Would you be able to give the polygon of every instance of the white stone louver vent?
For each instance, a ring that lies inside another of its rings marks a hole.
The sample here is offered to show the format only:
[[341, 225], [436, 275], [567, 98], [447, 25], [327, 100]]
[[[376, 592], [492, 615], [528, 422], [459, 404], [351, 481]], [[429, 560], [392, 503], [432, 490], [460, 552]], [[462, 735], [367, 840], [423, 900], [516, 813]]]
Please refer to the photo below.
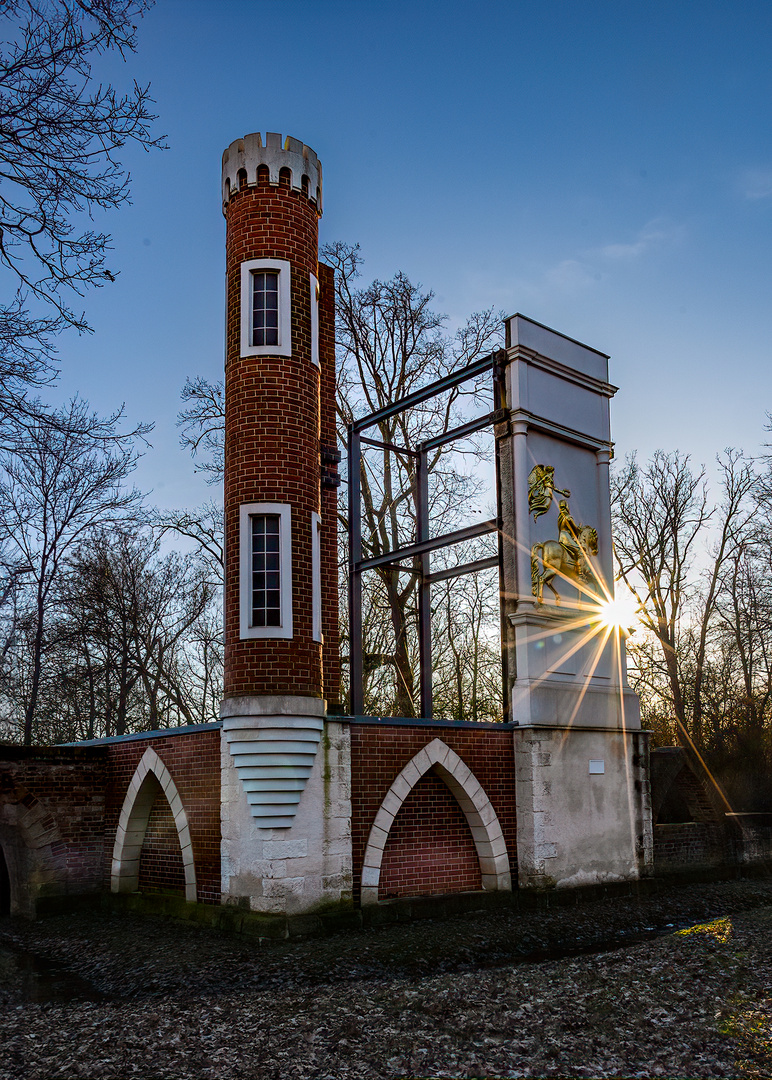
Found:
[[306, 782], [311, 773], [325, 723], [321, 716], [261, 715], [259, 719], [253, 716], [234, 716], [223, 719], [223, 731], [253, 816], [261, 828], [290, 828]]

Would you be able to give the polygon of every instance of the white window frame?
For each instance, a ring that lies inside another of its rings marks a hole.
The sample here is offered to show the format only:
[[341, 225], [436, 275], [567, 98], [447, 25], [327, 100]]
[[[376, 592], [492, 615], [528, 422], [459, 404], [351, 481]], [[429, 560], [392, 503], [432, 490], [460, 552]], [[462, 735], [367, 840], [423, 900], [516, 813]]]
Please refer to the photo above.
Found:
[[311, 329], [311, 362], [321, 371], [321, 366], [319, 352], [319, 285], [318, 280], [314, 274], [310, 272], [310, 297]]
[[312, 572], [312, 640], [319, 643], [323, 643], [322, 626], [321, 562], [321, 517], [317, 512], [311, 512], [311, 550]]
[[[250, 503], [240, 505], [240, 639], [291, 639], [293, 636], [291, 505], [274, 503]], [[251, 626], [252, 610], [252, 535], [251, 517], [260, 515], [279, 515], [280, 558], [281, 626]]]
[[[241, 357], [269, 355], [287, 357], [291, 357], [291, 334], [290, 261], [272, 258], [247, 260], [241, 264]], [[266, 271], [278, 273], [278, 303], [279, 307], [278, 330], [278, 344], [257, 346], [252, 344], [252, 308], [253, 274]]]

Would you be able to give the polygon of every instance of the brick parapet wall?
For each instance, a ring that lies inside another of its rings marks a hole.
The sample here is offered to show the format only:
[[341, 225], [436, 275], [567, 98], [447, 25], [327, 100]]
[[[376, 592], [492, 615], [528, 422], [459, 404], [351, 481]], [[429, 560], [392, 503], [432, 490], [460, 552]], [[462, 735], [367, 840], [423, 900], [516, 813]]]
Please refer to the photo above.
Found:
[[654, 826], [654, 873], [704, 868], [720, 867], [730, 861], [726, 832], [722, 824], [715, 822], [689, 822], [669, 824], [658, 824]]
[[38, 896], [95, 893], [101, 888], [104, 847], [104, 824], [106, 752], [100, 747], [72, 748], [21, 747], [3, 745], [0, 749], [0, 836], [10, 871], [14, 875], [15, 909], [21, 914], [33, 914]]
[[[180, 795], [187, 817], [192, 842], [197, 885], [197, 900], [204, 903], [219, 903], [221, 894], [220, 859], [220, 725], [205, 730], [163, 734], [150, 738], [137, 738], [113, 741], [106, 744], [107, 764], [107, 797], [105, 807], [105, 847], [103, 867], [103, 887], [109, 892], [112, 853], [119, 816], [132, 777], [148, 746], [152, 746], [169, 771]], [[145, 864], [145, 883], [155, 889], [176, 890], [179, 884], [179, 840], [168, 831], [168, 821], [164, 822], [163, 810], [159, 810], [154, 821], [152, 814], [140, 865]]]
[[[407, 721], [396, 724], [356, 722], [351, 724], [352, 781], [352, 840], [355, 899], [359, 901], [362, 864], [370, 829], [388, 788], [410, 759], [435, 738], [441, 739], [455, 751], [482, 785], [498, 816], [506, 843], [512, 871], [516, 875], [516, 830], [514, 754], [511, 730], [469, 725], [447, 725], [440, 722], [411, 724]], [[383, 855], [380, 897], [445, 893], [480, 888], [480, 872], [473, 841], [464, 816], [443, 780], [431, 770], [416, 785], [398, 813]]]

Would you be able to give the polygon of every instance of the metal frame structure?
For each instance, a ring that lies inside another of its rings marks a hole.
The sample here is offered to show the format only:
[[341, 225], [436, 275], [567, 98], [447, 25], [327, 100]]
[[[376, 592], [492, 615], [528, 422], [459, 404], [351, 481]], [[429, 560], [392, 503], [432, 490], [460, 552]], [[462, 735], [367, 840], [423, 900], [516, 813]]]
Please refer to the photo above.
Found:
[[[362, 714], [364, 701], [362, 608], [362, 572], [378, 567], [397, 566], [402, 560], [420, 557], [418, 615], [421, 717], [432, 719], [431, 620], [430, 593], [431, 583], [498, 566], [501, 576], [501, 515], [499, 506], [496, 519], [476, 524], [430, 539], [428, 453], [441, 446], [465, 437], [504, 419], [506, 415], [504, 376], [507, 353], [499, 350], [387, 406], [348, 425], [348, 479], [350, 686], [350, 711], [355, 716]], [[368, 559], [362, 559], [361, 512], [361, 456], [363, 444], [413, 457], [416, 464], [416, 542]], [[413, 448], [401, 447], [366, 437], [362, 433], [383, 421], [488, 371], [493, 375], [493, 411], [424, 441]], [[498, 533], [498, 555], [430, 573], [429, 558], [431, 552], [491, 532]], [[416, 568], [398, 567], [405, 572], [416, 573]], [[499, 486], [497, 482], [497, 505], [499, 501]]]

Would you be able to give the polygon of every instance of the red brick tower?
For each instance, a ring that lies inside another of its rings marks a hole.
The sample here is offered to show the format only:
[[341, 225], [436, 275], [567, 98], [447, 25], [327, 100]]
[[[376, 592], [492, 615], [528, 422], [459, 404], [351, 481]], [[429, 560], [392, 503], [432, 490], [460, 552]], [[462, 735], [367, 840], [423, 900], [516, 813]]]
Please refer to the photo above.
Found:
[[[304, 802], [311, 811], [310, 785], [328, 709], [340, 706], [337, 620], [336, 521], [337, 454], [335, 440], [334, 280], [332, 270], [318, 263], [318, 220], [321, 214], [322, 169], [314, 151], [297, 140], [268, 132], [264, 143], [258, 132], [232, 143], [223, 155], [223, 208], [227, 223], [226, 260], [227, 286], [225, 480], [225, 640], [223, 801], [247, 799], [253, 824], [274, 844], [297, 831]], [[253, 906], [272, 911], [276, 906], [256, 901], [253, 872], [224, 864], [223, 893], [250, 897]], [[240, 851], [236, 863], [251, 862], [252, 856]]]

